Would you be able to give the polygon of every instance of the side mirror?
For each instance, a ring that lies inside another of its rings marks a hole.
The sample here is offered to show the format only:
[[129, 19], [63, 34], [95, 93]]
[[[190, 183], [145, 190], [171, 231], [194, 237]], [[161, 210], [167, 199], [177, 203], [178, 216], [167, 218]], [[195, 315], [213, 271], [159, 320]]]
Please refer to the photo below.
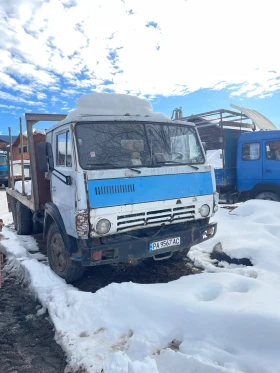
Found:
[[37, 148], [38, 158], [38, 162], [39, 168], [41, 172], [45, 172], [52, 171], [54, 168], [54, 164], [52, 148], [51, 143], [47, 142], [40, 142], [42, 143], [38, 143]]

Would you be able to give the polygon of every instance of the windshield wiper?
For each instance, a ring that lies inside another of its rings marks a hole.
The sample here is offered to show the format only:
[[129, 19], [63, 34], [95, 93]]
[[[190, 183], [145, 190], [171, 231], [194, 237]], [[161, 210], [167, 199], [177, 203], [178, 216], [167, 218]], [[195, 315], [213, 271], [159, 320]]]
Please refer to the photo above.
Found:
[[182, 165], [186, 165], [193, 168], [193, 169], [198, 170], [200, 169], [198, 167], [191, 164], [178, 162], [176, 161], [157, 161], [154, 163], [163, 165], [168, 163]]
[[139, 173], [137, 174], [141, 174], [141, 171], [137, 169], [125, 166], [126, 167], [117, 166], [111, 163], [88, 163], [90, 164], [86, 164], [86, 166], [98, 166], [96, 167], [109, 166], [115, 168], [115, 169], [126, 168], [130, 170]]

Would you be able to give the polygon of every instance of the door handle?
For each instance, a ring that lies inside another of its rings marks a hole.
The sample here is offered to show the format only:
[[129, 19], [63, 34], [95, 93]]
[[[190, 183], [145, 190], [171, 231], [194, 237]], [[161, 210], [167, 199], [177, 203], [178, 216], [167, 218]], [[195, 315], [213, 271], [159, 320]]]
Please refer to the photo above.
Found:
[[50, 188], [53, 190], [51, 191], [56, 191], [56, 187], [54, 186]]
[[264, 170], [265, 173], [272, 172], [272, 170], [270, 169], [266, 170]]

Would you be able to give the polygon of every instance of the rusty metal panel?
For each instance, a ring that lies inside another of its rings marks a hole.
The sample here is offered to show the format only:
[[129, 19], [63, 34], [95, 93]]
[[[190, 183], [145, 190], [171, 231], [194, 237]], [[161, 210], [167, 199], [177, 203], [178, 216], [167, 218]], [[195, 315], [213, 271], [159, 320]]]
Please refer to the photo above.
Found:
[[[39, 195], [38, 182], [37, 177], [38, 163], [36, 163], [36, 159], [35, 148], [33, 138], [33, 125], [40, 121], [59, 121], [65, 119], [66, 115], [62, 114], [44, 114], [26, 113], [25, 116], [27, 131], [28, 141], [28, 145], [30, 157], [30, 167], [32, 183], [32, 194], [31, 199], [33, 204], [36, 211], [40, 209], [40, 202]], [[41, 200], [44, 201], [43, 195], [41, 193]]]
[[50, 202], [51, 201], [50, 188], [50, 180], [46, 179], [45, 177], [45, 173], [41, 172], [39, 168], [38, 159], [37, 148], [37, 144], [45, 141], [46, 135], [41, 133], [34, 133], [33, 138], [35, 155], [36, 165], [37, 182], [38, 188], [39, 206], [43, 206], [46, 202]]

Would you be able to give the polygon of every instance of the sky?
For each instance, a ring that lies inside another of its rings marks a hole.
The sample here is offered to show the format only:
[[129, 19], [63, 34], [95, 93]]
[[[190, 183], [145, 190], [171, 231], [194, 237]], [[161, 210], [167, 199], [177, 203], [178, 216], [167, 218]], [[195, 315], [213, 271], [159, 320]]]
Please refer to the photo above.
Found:
[[52, 113], [66, 113], [75, 106], [76, 99], [86, 93], [93, 92], [126, 93], [147, 98], [153, 105], [154, 110], [163, 112], [170, 117], [175, 107], [182, 107], [184, 116], [221, 108], [229, 109], [231, 103], [257, 110], [269, 118], [276, 126], [280, 127], [279, 99], [280, 95], [280, 72], [278, 0], [82, 0], [0, 0], [0, 133], [7, 134], [9, 125], [14, 133], [18, 131], [19, 116], [23, 118], [25, 112]]

